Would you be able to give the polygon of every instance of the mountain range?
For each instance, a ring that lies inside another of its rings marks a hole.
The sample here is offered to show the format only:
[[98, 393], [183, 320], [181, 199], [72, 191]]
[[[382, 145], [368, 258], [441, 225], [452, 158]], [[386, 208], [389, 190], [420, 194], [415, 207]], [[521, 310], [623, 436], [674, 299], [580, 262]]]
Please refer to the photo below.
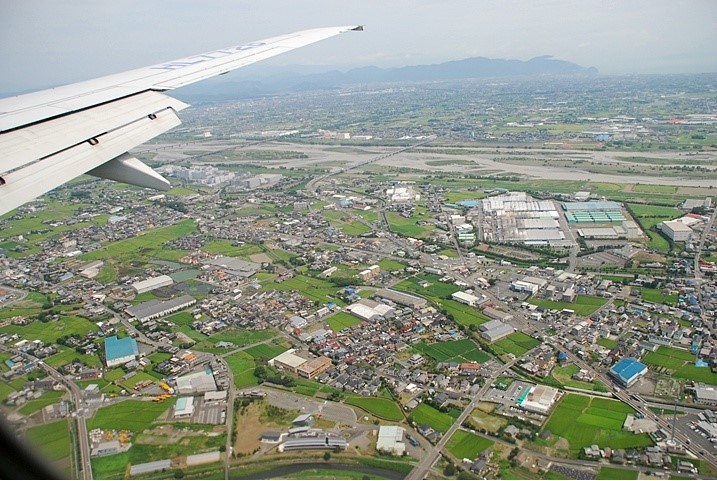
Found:
[[568, 61], [559, 60], [547, 55], [533, 58], [526, 61], [476, 57], [430, 65], [420, 65], [395, 68], [381, 68], [373, 66], [357, 68], [342, 72], [336, 70], [327, 72], [306, 74], [286, 71], [255, 77], [251, 80], [204, 82], [185, 87], [176, 93], [191, 99], [248, 98], [290, 91], [300, 91], [331, 88], [355, 84], [452, 80], [476, 78], [498, 78], [542, 76], [549, 75], [593, 75], [599, 72], [593, 67], [586, 68]]

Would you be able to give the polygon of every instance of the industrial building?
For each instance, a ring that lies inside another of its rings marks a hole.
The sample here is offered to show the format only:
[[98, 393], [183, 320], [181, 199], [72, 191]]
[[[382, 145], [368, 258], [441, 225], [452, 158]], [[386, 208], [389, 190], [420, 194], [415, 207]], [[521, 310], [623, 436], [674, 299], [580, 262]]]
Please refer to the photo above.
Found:
[[320, 449], [325, 449], [329, 450], [340, 449], [346, 450], [348, 447], [348, 443], [344, 438], [325, 435], [325, 436], [290, 439], [278, 447], [280, 452], [295, 450]]
[[513, 281], [510, 285], [510, 289], [516, 292], [524, 292], [528, 293], [532, 295], [538, 292], [539, 286], [535, 284], [523, 281], [517, 280], [519, 281]]
[[422, 298], [390, 289], [379, 289], [376, 293], [376, 297], [387, 299], [401, 305], [408, 306], [414, 308], [419, 308], [423, 307], [427, 304], [427, 300]]
[[219, 462], [221, 459], [221, 454], [219, 450], [214, 451], [186, 456], [186, 464], [188, 467]]
[[665, 221], [658, 224], [658, 228], [669, 238], [673, 241], [678, 242], [688, 241], [692, 233], [692, 229], [682, 222], [678, 220], [672, 221]]
[[132, 288], [139, 294], [147, 292], [163, 287], [169, 286], [173, 284], [172, 278], [166, 275], [159, 276], [136, 282], [132, 284]]
[[542, 414], [547, 414], [560, 396], [560, 391], [554, 388], [542, 385], [531, 386], [526, 395], [520, 397], [518, 404], [523, 408], [529, 411], [536, 412]]
[[399, 456], [403, 455], [406, 450], [405, 442], [403, 441], [405, 433], [404, 428], [397, 426], [380, 426], [378, 436], [376, 447], [376, 451], [385, 451]]
[[119, 453], [121, 449], [120, 441], [116, 440], [112, 440], [99, 443], [98, 445], [92, 448], [91, 453], [91, 457], [98, 457], [107, 456]]
[[498, 320], [493, 320], [479, 326], [480, 336], [490, 342], [494, 342], [513, 333], [515, 329], [513, 327]]
[[620, 226], [598, 227], [584, 227], [577, 230], [578, 235], [587, 239], [617, 239], [621, 238], [626, 239], [633, 239], [641, 237], [642, 233], [640, 229], [634, 221], [624, 221]]
[[174, 406], [174, 417], [177, 418], [191, 417], [194, 412], [194, 405], [192, 397], [182, 397], [177, 399]]
[[646, 365], [633, 358], [624, 358], [610, 368], [609, 373], [616, 381], [626, 387], [629, 387], [636, 383], [640, 378], [647, 373], [648, 369]]
[[139, 464], [131, 466], [130, 471], [130, 475], [132, 477], [159, 471], [168, 470], [171, 466], [171, 459], [162, 460]]
[[219, 267], [227, 273], [237, 277], [248, 278], [254, 275], [261, 268], [261, 264], [255, 263], [232, 257], [225, 256], [221, 256], [214, 259], [206, 261], [207, 264]]
[[178, 393], [181, 395], [187, 395], [204, 394], [204, 393], [217, 390], [216, 382], [211, 368], [208, 367], [203, 370], [183, 376], [178, 377], [176, 380]]
[[558, 223], [559, 215], [554, 203], [549, 200], [536, 200], [524, 192], [511, 192], [483, 199], [480, 204], [483, 216], [480, 232], [484, 241], [503, 243], [523, 243], [527, 245], [541, 245], [564, 246], [571, 245], [572, 241], [567, 240]]
[[451, 295], [451, 298], [456, 301], [473, 307], [479, 305], [487, 299], [484, 297], [478, 297], [472, 294], [462, 291], [457, 291]]
[[695, 394], [694, 398], [697, 403], [712, 405], [717, 405], [717, 386], [710, 385], [699, 382], [695, 384]]
[[130, 316], [137, 319], [141, 322], [145, 322], [154, 319], [173, 313], [191, 306], [196, 303], [196, 299], [189, 295], [185, 295], [166, 301], [152, 300], [126, 309], [126, 313]]
[[107, 367], [112, 367], [124, 364], [135, 359], [139, 352], [136, 340], [130, 337], [119, 339], [115, 336], [110, 336], [105, 339], [105, 357]]
[[348, 312], [365, 321], [375, 321], [382, 317], [387, 319], [395, 316], [395, 310], [392, 306], [367, 299], [363, 299], [345, 308]]

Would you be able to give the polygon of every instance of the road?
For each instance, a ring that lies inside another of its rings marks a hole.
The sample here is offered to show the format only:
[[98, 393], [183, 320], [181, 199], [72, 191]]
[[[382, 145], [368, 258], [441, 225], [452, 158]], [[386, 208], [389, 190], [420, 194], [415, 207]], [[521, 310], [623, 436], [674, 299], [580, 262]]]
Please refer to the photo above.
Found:
[[80, 449], [80, 465], [77, 471], [81, 473], [81, 479], [89, 480], [93, 479], [90, 457], [89, 438], [86, 425], [86, 421], [84, 417], [85, 412], [82, 406], [83, 401], [82, 392], [76, 384], [66, 378], [58, 371], [37, 358], [17, 350], [0, 345], [0, 350], [16, 355], [20, 355], [29, 361], [35, 362], [39, 366], [46, 371], [49, 376], [54, 380], [63, 384], [69, 390], [75, 410], [74, 416], [77, 424], [78, 438]]
[[[698, 246], [697, 247], [694, 259], [694, 275], [695, 279], [701, 279], [702, 275], [699, 266], [700, 258], [704, 245], [709, 233], [712, 229], [715, 219], [717, 215], [717, 209], [714, 209], [710, 217], [701, 234]], [[701, 288], [699, 291], [701, 297]]]
[[222, 357], [217, 357], [217, 361], [223, 364], [229, 379], [229, 384], [227, 394], [227, 401], [225, 422], [227, 435], [226, 440], [224, 466], [224, 479], [229, 479], [230, 462], [233, 449], [232, 443], [233, 437], [232, 433], [234, 418], [234, 400], [235, 396], [234, 375], [227, 363]]
[[[613, 396], [619, 400], [629, 405], [638, 412], [642, 414], [645, 418], [653, 420], [658, 426], [662, 428], [668, 433], [672, 433], [672, 423], [661, 418], [654, 413], [649, 408], [649, 403], [642, 403], [632, 398], [629, 393], [622, 389], [618, 392], [612, 392]], [[600, 373], [594, 369], [587, 363], [573, 354], [559, 343], [555, 343], [555, 347], [566, 353], [570, 361], [574, 362], [579, 368], [587, 370], [590, 373], [598, 380], [602, 382], [607, 386], [613, 385], [613, 381]], [[692, 443], [690, 439], [695, 433], [683, 431], [678, 425], [674, 428], [675, 440], [683, 446], [690, 450]], [[713, 467], [717, 468], [717, 456], [705, 451], [704, 454], [699, 453], [698, 457], [710, 463]]]
[[[441, 452], [450, 438], [462, 425], [467, 418], [473, 411], [477, 404], [491, 387], [495, 380], [506, 371], [513, 367], [518, 358], [517, 358], [502, 366], [500, 370], [494, 372], [490, 378], [486, 379], [485, 383], [481, 388], [474, 396], [472, 400], [449, 429], [438, 442], [414, 468], [407, 476], [406, 479], [424, 479], [428, 474], [439, 457]], [[527, 352], [526, 355], [532, 352], [534, 349]]]

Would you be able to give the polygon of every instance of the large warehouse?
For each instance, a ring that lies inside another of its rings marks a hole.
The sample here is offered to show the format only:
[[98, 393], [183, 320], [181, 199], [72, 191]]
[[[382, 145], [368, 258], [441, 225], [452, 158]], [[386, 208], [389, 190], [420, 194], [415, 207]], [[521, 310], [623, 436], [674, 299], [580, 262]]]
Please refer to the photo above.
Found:
[[107, 367], [111, 367], [124, 364], [135, 359], [139, 352], [136, 340], [130, 337], [119, 339], [115, 336], [110, 336], [105, 339], [105, 356]]
[[511, 192], [481, 200], [482, 220], [480, 230], [483, 240], [488, 242], [509, 243], [519, 242], [528, 245], [541, 245], [564, 246], [571, 245], [572, 241], [568, 240], [558, 224], [559, 214], [553, 201], [535, 199], [524, 192]]
[[149, 320], [154, 319], [173, 313], [190, 306], [196, 303], [196, 299], [189, 295], [184, 295], [167, 301], [153, 300], [128, 308], [124, 311], [130, 316], [135, 318], [141, 322], [145, 322]]
[[629, 387], [636, 383], [640, 378], [647, 373], [648, 369], [646, 365], [633, 358], [624, 358], [611, 367], [609, 371], [610, 376], [625, 387]]
[[376, 451], [384, 451], [392, 453], [399, 456], [403, 454], [406, 450], [406, 447], [403, 441], [405, 432], [404, 428], [397, 426], [380, 426], [378, 436], [376, 447]]
[[682, 222], [678, 220], [672, 221], [664, 221], [658, 225], [659, 229], [668, 237], [673, 241], [680, 242], [689, 240], [692, 233], [692, 229]]
[[166, 275], [162, 275], [133, 283], [132, 286], [138, 294], [140, 294], [154, 290], [163, 287], [169, 286], [173, 284], [172, 278]]

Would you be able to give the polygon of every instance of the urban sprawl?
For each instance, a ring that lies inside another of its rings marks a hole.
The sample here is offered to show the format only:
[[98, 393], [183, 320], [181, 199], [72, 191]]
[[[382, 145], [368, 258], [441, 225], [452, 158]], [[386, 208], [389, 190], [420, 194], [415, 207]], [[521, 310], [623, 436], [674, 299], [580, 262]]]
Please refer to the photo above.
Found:
[[348, 476], [400, 479], [623, 479], [714, 478], [717, 474], [717, 373], [714, 196], [717, 103], [710, 77], [595, 80], [588, 103], [579, 103], [588, 81], [557, 79], [555, 91], [525, 80], [512, 84], [483, 81], [366, 87], [201, 104], [188, 111], [184, 126], [137, 151], [175, 185], [166, 194], [85, 177], [0, 218], [0, 396], [7, 425], [34, 444], [61, 474], [84, 479], [286, 477], [311, 469], [340, 469]]

